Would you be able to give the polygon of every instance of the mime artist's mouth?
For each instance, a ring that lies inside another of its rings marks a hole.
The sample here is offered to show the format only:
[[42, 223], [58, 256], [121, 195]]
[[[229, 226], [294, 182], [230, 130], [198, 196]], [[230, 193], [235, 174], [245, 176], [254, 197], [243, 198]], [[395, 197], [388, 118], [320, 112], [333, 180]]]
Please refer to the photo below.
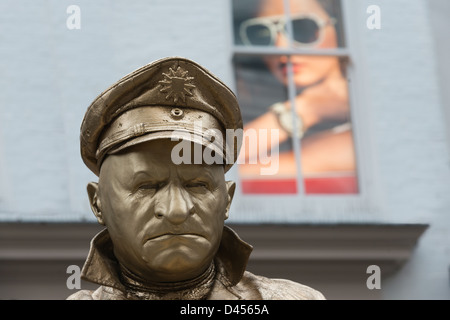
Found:
[[194, 233], [176, 233], [170, 232], [168, 233], [160, 234], [149, 238], [145, 241], [160, 240], [164, 240], [173, 238], [177, 237], [184, 238], [193, 238], [202, 237], [204, 236]]

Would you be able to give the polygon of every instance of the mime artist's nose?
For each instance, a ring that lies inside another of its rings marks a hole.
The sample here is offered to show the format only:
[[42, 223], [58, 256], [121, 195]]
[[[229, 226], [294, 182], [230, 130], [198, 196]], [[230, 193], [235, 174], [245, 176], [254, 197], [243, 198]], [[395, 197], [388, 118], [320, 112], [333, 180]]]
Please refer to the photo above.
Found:
[[168, 220], [171, 224], [177, 225], [181, 224], [194, 212], [194, 207], [190, 197], [189, 193], [180, 186], [173, 184], [167, 185], [168, 191], [167, 193], [161, 193], [162, 197], [157, 202], [155, 208], [155, 214], [157, 218], [164, 218]]

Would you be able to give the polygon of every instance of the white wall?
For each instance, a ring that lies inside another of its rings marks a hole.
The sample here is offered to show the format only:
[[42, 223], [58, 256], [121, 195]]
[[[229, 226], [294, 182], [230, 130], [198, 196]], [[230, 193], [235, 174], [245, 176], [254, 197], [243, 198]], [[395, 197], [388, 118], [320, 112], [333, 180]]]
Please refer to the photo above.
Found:
[[[145, 64], [166, 56], [185, 56], [198, 62], [226, 81], [230, 82], [231, 72], [228, 32], [224, 32], [229, 25], [228, 2], [219, 0], [211, 1], [202, 0], [184, 1], [180, 0], [122, 1], [0, 1], [0, 40], [2, 44], [0, 52], [0, 104], [1, 162], [6, 170], [0, 171], [2, 183], [8, 186], [8, 192], [0, 206], [0, 220], [94, 220], [88, 205], [85, 190], [86, 183], [95, 178], [81, 161], [79, 149], [79, 129], [86, 109], [98, 94], [125, 75]], [[67, 15], [66, 10], [70, 4], [77, 4], [81, 10], [81, 30], [69, 30], [66, 26]]]
[[[126, 74], [147, 63], [164, 56], [179, 55], [196, 60], [232, 86], [229, 3], [221, 0], [84, 1], [4, 1], [0, 1], [0, 88], [0, 191], [0, 220], [57, 221], [85, 220], [94, 221], [85, 196], [85, 184], [95, 178], [82, 163], [79, 153], [79, 128], [86, 108], [99, 93]], [[431, 226], [421, 239], [411, 262], [395, 276], [384, 283], [384, 298], [450, 298], [448, 271], [450, 256], [449, 142], [446, 137], [446, 120], [441, 103], [434, 42], [425, 0], [360, 0], [348, 1], [351, 23], [357, 28], [352, 31], [357, 67], [362, 75], [357, 81], [364, 90], [363, 107], [370, 121], [367, 132], [372, 141], [371, 150], [377, 197], [377, 210], [371, 213], [354, 211], [340, 215], [342, 222], [427, 223]], [[381, 7], [382, 30], [367, 30], [366, 25], [366, 7], [376, 3]], [[81, 30], [66, 29], [67, 5], [76, 4], [81, 7]], [[306, 217], [311, 222], [316, 222], [318, 217]]]
[[[388, 299], [450, 299], [449, 271], [450, 253], [450, 192], [449, 152], [446, 131], [448, 124], [444, 115], [437, 74], [437, 63], [431, 21], [436, 18], [436, 13], [428, 15], [427, 2], [418, 0], [374, 1], [358, 1], [361, 12], [371, 4], [378, 4], [381, 9], [382, 30], [359, 29], [359, 48], [364, 56], [367, 78], [364, 79], [372, 123], [373, 153], [375, 158], [377, 182], [380, 192], [380, 210], [377, 214], [380, 221], [403, 223], [426, 222], [431, 226], [422, 237], [413, 258], [397, 276], [385, 282], [384, 297]], [[445, 13], [441, 11], [441, 19], [448, 19], [450, 12], [447, 4]], [[442, 4], [446, 0], [433, 0], [433, 2]]]

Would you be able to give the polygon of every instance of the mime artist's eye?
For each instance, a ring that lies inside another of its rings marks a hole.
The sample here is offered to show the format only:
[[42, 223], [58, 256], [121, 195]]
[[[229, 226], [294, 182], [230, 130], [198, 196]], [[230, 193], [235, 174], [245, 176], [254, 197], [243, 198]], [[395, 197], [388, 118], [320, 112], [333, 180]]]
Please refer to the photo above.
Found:
[[188, 188], [206, 188], [207, 186], [207, 184], [203, 182], [190, 182], [185, 185], [187, 189]]
[[139, 187], [140, 190], [157, 190], [164, 186], [164, 183], [160, 182], [162, 183], [150, 183], [144, 184], [140, 186]]

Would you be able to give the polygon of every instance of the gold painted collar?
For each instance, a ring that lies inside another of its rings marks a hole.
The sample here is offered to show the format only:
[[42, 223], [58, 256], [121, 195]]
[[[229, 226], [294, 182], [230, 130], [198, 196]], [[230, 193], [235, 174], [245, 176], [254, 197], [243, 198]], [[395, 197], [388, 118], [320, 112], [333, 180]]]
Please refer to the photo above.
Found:
[[[119, 264], [113, 253], [113, 245], [108, 230], [104, 229], [93, 238], [91, 242], [91, 247], [87, 258], [82, 270], [82, 278], [87, 281], [114, 288], [124, 292], [128, 290], [121, 280], [121, 273]], [[231, 228], [224, 226], [223, 233], [220, 246], [215, 258], [215, 261], [218, 265], [216, 278], [220, 280], [226, 286], [234, 286], [240, 281], [245, 271], [250, 254], [253, 249], [252, 246], [242, 240]]]

